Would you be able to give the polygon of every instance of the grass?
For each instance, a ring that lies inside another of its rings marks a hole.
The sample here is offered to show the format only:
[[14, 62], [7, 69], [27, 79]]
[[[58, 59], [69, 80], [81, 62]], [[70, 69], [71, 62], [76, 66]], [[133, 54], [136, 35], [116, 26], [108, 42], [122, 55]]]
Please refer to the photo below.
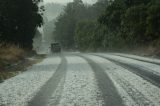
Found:
[[[35, 55], [37, 54], [33, 51], [27, 51], [19, 47], [19, 46], [7, 44], [8, 45], [4, 44], [0, 44], [0, 82], [2, 82], [6, 79], [16, 76], [18, 74], [24, 72], [22, 71], [26, 71], [26, 68], [32, 65], [42, 61], [45, 57], [45, 55]], [[27, 59], [27, 57], [34, 57], [34, 59]], [[17, 63], [19, 64], [16, 64]]]
[[13, 61], [14, 62], [24, 58], [25, 54], [25, 53], [24, 49], [21, 48], [17, 46], [13, 45], [5, 45], [5, 46], [2, 44], [0, 44], [0, 60], [11, 61], [12, 62]]
[[5, 79], [9, 79], [7, 78], [14, 76], [20, 72], [18, 70], [14, 71], [10, 71], [6, 69], [6, 67], [12, 65], [14, 63], [16, 63], [24, 59], [25, 55], [25, 51], [21, 48], [17, 46], [9, 44], [3, 44], [5, 43], [1, 44], [0, 45], [0, 81]]

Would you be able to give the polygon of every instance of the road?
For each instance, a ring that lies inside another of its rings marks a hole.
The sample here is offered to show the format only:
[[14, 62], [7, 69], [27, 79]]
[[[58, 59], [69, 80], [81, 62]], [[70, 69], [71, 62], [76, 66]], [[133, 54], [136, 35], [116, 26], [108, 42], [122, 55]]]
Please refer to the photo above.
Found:
[[48, 55], [42, 62], [32, 66], [27, 69], [27, 71], [7, 80], [0, 84], [0, 106], [160, 106], [160, 60], [137, 56], [133, 55], [116, 53], [73, 53], [65, 53], [53, 55]]

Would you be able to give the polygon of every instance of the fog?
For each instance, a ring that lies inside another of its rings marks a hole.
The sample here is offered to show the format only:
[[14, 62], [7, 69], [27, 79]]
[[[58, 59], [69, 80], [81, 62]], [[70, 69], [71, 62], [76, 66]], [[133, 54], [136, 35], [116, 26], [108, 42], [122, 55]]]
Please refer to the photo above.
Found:
[[[55, 27], [56, 18], [62, 13], [65, 5], [70, 2], [73, 2], [73, 0], [43, 0], [45, 5], [44, 4], [45, 9], [44, 16], [43, 15], [44, 23], [43, 28], [42, 41], [43, 41], [41, 45], [40, 46], [42, 47], [40, 47], [43, 52], [48, 52], [48, 49], [45, 48], [49, 48], [50, 44], [56, 40], [52, 37], [56, 36], [53, 34]], [[84, 3], [84, 4], [88, 3], [86, 4], [92, 4], [96, 2], [98, 0], [82, 0]], [[37, 44], [36, 42], [35, 44]]]
[[[59, 3], [64, 4], [68, 2], [72, 2], [74, 0], [44, 0], [44, 3], [52, 3], [50, 2], [55, 3]], [[96, 2], [98, 0], [81, 0], [85, 3], [87, 3], [92, 4]]]

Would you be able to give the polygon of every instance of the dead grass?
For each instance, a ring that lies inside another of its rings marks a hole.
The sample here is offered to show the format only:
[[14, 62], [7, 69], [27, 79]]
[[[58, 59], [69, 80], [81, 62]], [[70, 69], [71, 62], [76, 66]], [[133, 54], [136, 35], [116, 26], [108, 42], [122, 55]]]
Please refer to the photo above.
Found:
[[[15, 76], [20, 73], [21, 73], [26, 70], [27, 67], [32, 66], [32, 65], [42, 61], [44, 57], [45, 56], [41, 56], [37, 55], [32, 51], [28, 51], [23, 49], [18, 46], [12, 45], [7, 44], [7, 45], [3, 43], [4, 44], [0, 44], [0, 83], [7, 79]], [[30, 56], [32, 57], [33, 55], [34, 59], [30, 59], [26, 57], [30, 57]]]
[[25, 55], [25, 51], [21, 48], [17, 46], [13, 45], [5, 45], [4, 47], [4, 44], [0, 44], [0, 59], [6, 61], [13, 61], [14, 62], [24, 58]]
[[19, 73], [19, 70], [11, 71], [6, 70], [6, 67], [11, 65], [12, 64], [17, 62], [23, 59], [24, 59], [25, 53], [25, 51], [21, 48], [17, 46], [8, 44], [1, 43], [3, 44], [0, 44], [0, 82], [5, 79], [9, 79], [7, 78], [14, 76]]
[[16, 75], [21, 73], [21, 71], [3, 71], [5, 72], [1, 71], [0, 74], [0, 83], [4, 81], [6, 79], [8, 79], [12, 77], [16, 76]]
[[44, 58], [44, 56], [35, 56], [35, 58], [33, 59], [25, 59], [25, 61], [23, 61], [19, 64], [15, 66], [8, 69], [2, 70], [0, 70], [0, 83], [7, 79], [8, 79], [17, 75], [25, 71], [26, 71], [27, 67], [32, 66], [34, 64], [41, 62]]

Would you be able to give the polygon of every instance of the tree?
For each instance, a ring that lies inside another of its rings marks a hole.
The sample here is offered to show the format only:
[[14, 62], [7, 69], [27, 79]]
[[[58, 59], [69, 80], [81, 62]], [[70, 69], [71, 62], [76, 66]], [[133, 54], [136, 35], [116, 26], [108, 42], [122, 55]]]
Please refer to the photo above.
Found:
[[[127, 42], [131, 42], [128, 44], [131, 44], [133, 47], [133, 45], [137, 45], [149, 42], [146, 40], [149, 39], [145, 36], [146, 28], [146, 24], [147, 26], [146, 21], [147, 14], [146, 11], [146, 6], [142, 4], [143, 5], [134, 6], [128, 9], [126, 12], [122, 21], [122, 28], [124, 29], [122, 29], [124, 33], [123, 34], [122, 36], [126, 39]], [[132, 42], [134, 43], [131, 43]]]
[[103, 43], [104, 48], [108, 50], [113, 49], [111, 50], [115, 49], [118, 49], [122, 47], [124, 43], [124, 41], [121, 35], [121, 22], [124, 14], [126, 10], [126, 6], [124, 1], [122, 0], [116, 0], [112, 2], [111, 3], [111, 4], [106, 7], [105, 13], [101, 15], [98, 19], [98, 21], [105, 29], [105, 31]]
[[143, 4], [147, 5], [148, 3], [152, 1], [153, 0], [125, 0], [126, 6], [129, 7], [130, 7]]
[[39, 12], [39, 9], [37, 5], [40, 1], [40, 0], [3, 0], [3, 1], [1, 0], [0, 3], [0, 24], [1, 22], [0, 31], [0, 41], [2, 42], [6, 42], [16, 44], [26, 48], [32, 48], [32, 40], [36, 31], [36, 28], [42, 24], [42, 18]]
[[148, 17], [147, 18], [147, 27], [146, 30], [147, 28], [146, 35], [147, 36], [149, 41], [150, 41], [160, 38], [160, 4], [159, 4], [155, 2], [154, 4], [151, 4], [147, 10]]
[[[91, 6], [85, 6], [84, 10], [80, 8], [77, 8], [82, 11], [87, 10], [84, 12], [80, 12], [80, 14], [74, 14], [73, 10], [71, 13], [72, 9], [68, 9], [69, 11], [63, 13], [65, 14], [61, 15], [58, 21], [57, 28], [56, 30], [59, 36], [56, 36], [64, 42], [68, 42], [71, 44], [75, 44], [78, 45], [78, 48], [83, 51], [88, 50], [92, 50], [96, 51], [105, 49], [106, 50], [115, 50], [128, 49], [141, 46], [145, 46], [151, 43], [156, 39], [160, 39], [160, 26], [159, 28], [160, 23], [159, 19], [160, 19], [159, 9], [160, 5], [159, 4], [159, 0], [98, 0], [96, 3]], [[67, 31], [73, 32], [72, 35]], [[74, 23], [75, 24], [72, 23], [71, 25], [72, 19]], [[75, 8], [73, 5], [71, 8]], [[69, 42], [73, 41], [74, 43]], [[79, 0], [77, 0], [78, 4]], [[78, 17], [83, 16], [80, 18]], [[68, 43], [64, 44], [67, 45]], [[71, 16], [70, 18], [68, 17]]]
[[84, 15], [85, 9], [85, 7], [82, 1], [80, 0], [74, 0], [74, 2], [68, 3], [64, 10], [63, 14], [61, 14], [58, 18], [56, 23], [55, 24], [55, 32], [54, 30], [55, 40], [59, 42], [60, 42], [63, 47], [63, 48], [67, 49], [71, 49], [75, 48], [75, 43], [74, 39], [75, 33], [76, 23], [80, 20], [85, 18], [85, 13]]
[[98, 20], [100, 24], [106, 25], [111, 31], [114, 31], [120, 27], [121, 23], [122, 16], [124, 13], [126, 9], [124, 2], [121, 0], [115, 0], [113, 3], [106, 8], [105, 13], [100, 16]]
[[88, 21], [88, 20], [86, 21], [82, 21], [78, 23], [76, 27], [75, 40], [79, 49], [79, 50], [83, 51], [88, 50], [94, 50], [92, 51], [98, 50], [102, 48], [102, 44], [103, 38], [104, 36], [102, 32], [103, 30], [98, 24], [97, 22], [93, 20], [92, 21]]

